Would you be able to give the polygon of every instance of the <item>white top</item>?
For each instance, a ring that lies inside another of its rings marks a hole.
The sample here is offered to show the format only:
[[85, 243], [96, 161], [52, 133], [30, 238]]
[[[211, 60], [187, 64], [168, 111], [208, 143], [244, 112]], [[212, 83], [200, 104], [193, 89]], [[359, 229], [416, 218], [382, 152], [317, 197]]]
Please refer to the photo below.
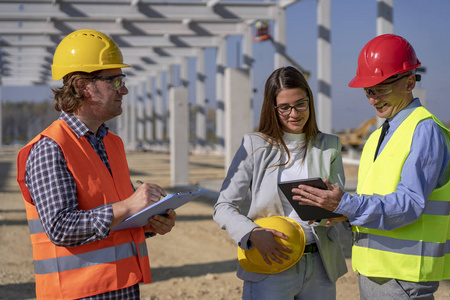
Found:
[[[289, 163], [280, 167], [279, 174], [279, 182], [288, 181], [298, 179], [304, 179], [308, 178], [307, 159], [301, 164], [304, 154], [304, 150], [301, 149], [305, 142], [305, 134], [295, 134], [284, 132], [283, 138], [290, 153], [290, 158]], [[278, 193], [279, 193], [283, 208], [286, 216], [298, 222], [302, 227], [304, 231], [307, 244], [315, 242], [315, 238], [312, 232], [311, 226], [317, 226], [318, 223], [308, 224], [308, 221], [302, 221], [280, 189]], [[285, 163], [287, 160], [287, 156], [283, 151], [283, 155], [281, 159], [281, 163]]]

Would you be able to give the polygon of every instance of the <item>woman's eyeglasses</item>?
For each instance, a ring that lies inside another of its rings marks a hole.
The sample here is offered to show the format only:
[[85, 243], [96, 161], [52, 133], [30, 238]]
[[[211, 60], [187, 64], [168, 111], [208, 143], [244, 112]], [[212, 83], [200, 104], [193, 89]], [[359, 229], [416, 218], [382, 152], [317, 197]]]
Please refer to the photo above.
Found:
[[283, 104], [278, 106], [274, 106], [280, 115], [285, 116], [289, 115], [292, 111], [293, 107], [297, 112], [302, 112], [308, 109], [309, 105], [309, 100], [304, 100], [302, 101], [297, 103], [293, 105]]

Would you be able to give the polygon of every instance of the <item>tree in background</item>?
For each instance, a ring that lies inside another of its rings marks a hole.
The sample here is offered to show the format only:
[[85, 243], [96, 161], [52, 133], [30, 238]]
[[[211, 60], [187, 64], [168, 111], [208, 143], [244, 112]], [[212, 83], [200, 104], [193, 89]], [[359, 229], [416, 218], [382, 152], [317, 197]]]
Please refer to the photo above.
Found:
[[1, 121], [2, 119], [2, 126], [3, 144], [7, 145], [10, 144], [25, 144], [55, 120], [57, 119], [59, 114], [55, 110], [52, 102], [48, 101], [38, 102], [29, 102], [24, 101], [20, 102], [7, 102], [3, 103]]

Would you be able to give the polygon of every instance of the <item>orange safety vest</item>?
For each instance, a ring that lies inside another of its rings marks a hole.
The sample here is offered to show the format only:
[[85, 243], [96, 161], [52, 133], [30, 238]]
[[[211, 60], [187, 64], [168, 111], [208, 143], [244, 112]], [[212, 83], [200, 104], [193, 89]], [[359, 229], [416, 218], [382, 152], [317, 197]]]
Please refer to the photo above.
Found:
[[140, 282], [151, 283], [150, 267], [143, 228], [116, 231], [112, 231], [108, 237], [91, 243], [73, 247], [63, 247], [53, 244], [44, 231], [35, 206], [25, 182], [26, 162], [30, 151], [34, 144], [45, 136], [54, 140], [61, 148], [67, 163], [68, 169], [72, 174], [76, 183], [79, 205], [78, 210], [89, 210], [104, 204], [117, 202], [128, 198], [133, 192], [123, 144], [119, 137], [109, 132], [103, 140], [110, 164], [111, 174], [85, 137], [78, 138], [65, 121], [57, 120], [20, 150], [17, 161], [17, 179], [24, 199], [32, 244], [36, 284], [36, 297], [44, 299], [73, 299], [87, 297], [128, 287]]

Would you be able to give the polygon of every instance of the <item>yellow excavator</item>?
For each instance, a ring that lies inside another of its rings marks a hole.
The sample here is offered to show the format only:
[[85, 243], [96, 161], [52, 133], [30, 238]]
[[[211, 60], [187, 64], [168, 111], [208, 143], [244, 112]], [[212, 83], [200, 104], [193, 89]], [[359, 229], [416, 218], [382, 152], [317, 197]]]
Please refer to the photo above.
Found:
[[373, 117], [366, 120], [357, 128], [348, 130], [344, 133], [340, 134], [336, 134], [341, 140], [344, 148], [349, 147], [358, 148], [364, 144], [367, 138], [371, 132], [370, 129], [374, 126], [376, 126], [378, 121], [377, 117]]

